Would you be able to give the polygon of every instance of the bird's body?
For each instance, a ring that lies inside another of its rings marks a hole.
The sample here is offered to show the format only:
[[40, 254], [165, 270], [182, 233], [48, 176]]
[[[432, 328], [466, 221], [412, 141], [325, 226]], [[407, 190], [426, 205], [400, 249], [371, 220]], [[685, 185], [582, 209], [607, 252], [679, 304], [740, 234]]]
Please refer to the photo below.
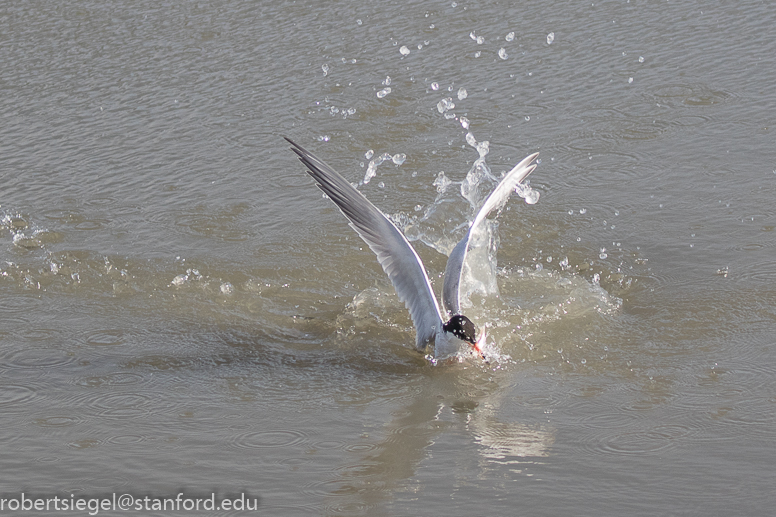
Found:
[[531, 163], [539, 153], [532, 154], [523, 160], [508, 173], [485, 201], [464, 238], [456, 245], [448, 259], [443, 288], [444, 314], [435, 296], [426, 271], [421, 260], [405, 236], [384, 214], [337, 172], [314, 155], [287, 138], [286, 139], [319, 187], [338, 207], [350, 222], [350, 226], [357, 232], [375, 254], [380, 264], [392, 283], [398, 295], [409, 311], [416, 330], [416, 349], [427, 354], [432, 345], [434, 358], [445, 358], [457, 353], [465, 342], [484, 358], [482, 347], [485, 342], [485, 330], [476, 337], [476, 328], [469, 318], [460, 314], [461, 305], [460, 292], [463, 268], [469, 248], [471, 235], [490, 212], [504, 203], [516, 185], [535, 169], [536, 165]]

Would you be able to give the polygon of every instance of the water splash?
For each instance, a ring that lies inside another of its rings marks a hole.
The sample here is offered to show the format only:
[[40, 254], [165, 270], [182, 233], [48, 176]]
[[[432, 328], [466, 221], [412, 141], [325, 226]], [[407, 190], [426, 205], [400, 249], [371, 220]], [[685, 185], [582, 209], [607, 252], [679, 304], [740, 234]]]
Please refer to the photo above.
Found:
[[440, 113], [444, 113], [455, 108], [455, 105], [451, 97], [448, 97], [441, 100], [437, 103], [437, 108]]

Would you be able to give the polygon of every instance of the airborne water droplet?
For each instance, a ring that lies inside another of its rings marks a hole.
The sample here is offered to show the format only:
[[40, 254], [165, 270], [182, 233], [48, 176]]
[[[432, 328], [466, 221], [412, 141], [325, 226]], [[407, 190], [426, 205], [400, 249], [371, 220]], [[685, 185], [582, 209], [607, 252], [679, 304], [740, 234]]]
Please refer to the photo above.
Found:
[[508, 55], [505, 49], [505, 48], [502, 47], [498, 52], [498, 56], [503, 60], [506, 60], [508, 57]]
[[548, 45], [553, 43], [553, 42], [555, 38], [554, 32], [550, 32], [547, 36], [546, 40]]
[[399, 50], [402, 55], [405, 56], [409, 55], [411, 51], [410, 50], [407, 46], [402, 46]]
[[468, 96], [467, 90], [465, 88], [462, 87], [458, 89], [457, 95], [459, 100], [462, 100], [467, 98]]
[[505, 40], [508, 42], [510, 42], [514, 40], [515, 34], [514, 32], [510, 32], [505, 36]]

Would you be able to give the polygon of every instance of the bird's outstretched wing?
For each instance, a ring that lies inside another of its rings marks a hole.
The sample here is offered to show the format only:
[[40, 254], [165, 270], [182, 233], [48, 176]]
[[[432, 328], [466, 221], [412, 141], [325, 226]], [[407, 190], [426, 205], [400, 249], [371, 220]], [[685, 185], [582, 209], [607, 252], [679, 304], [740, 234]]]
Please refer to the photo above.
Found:
[[536, 164], [531, 163], [540, 153], [535, 153], [526, 157], [509, 172], [505, 176], [484, 202], [464, 238], [455, 246], [448, 259], [446, 267], [443, 288], [443, 303], [445, 310], [452, 315], [460, 314], [460, 288], [461, 276], [469, 245], [470, 238], [473, 233], [490, 212], [505, 203], [516, 186], [536, 168]]
[[319, 187], [338, 207], [350, 222], [350, 226], [357, 232], [375, 254], [380, 264], [392, 283], [398, 295], [409, 311], [416, 330], [416, 348], [423, 350], [431, 343], [443, 323], [441, 313], [426, 271], [418, 255], [400, 230], [360, 192], [336, 171], [321, 160], [288, 138], [283, 137], [292, 145], [292, 149], [297, 155]]

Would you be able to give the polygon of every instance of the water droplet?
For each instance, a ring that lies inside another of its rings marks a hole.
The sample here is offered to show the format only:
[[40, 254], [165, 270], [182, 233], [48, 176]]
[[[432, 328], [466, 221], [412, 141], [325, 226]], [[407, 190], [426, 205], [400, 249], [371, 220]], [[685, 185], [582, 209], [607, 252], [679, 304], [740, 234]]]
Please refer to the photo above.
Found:
[[468, 118], [462, 116], [462, 117], [459, 118], [459, 121], [461, 125], [464, 129], [468, 129], [470, 125], [470, 120], [469, 122]]
[[641, 63], [645, 62], [644, 61], [644, 57], [642, 56], [641, 56], [638, 58], [638, 62]]
[[619, 216], [619, 211], [617, 210], [615, 210], [614, 213], [615, 216]]
[[440, 171], [432, 184], [436, 187], [439, 193], [445, 192], [449, 185], [452, 184], [452, 180], [446, 177], [444, 171]]
[[438, 112], [442, 113], [454, 109], [455, 105], [451, 97], [441, 99], [437, 105]]
[[362, 25], [362, 21], [361, 19], [357, 19], [356, 21], [358, 26]]
[[391, 93], [391, 88], [389, 87], [387, 87], [377, 92], [376, 94], [378, 98], [383, 98], [390, 93]]
[[399, 50], [402, 55], [405, 56], [409, 55], [411, 51], [410, 50], [407, 46], [402, 46]]
[[371, 149], [365, 153], [365, 157], [367, 160], [371, 159], [374, 155], [374, 151]]
[[468, 94], [465, 88], [462, 87], [458, 89], [457, 96], [459, 100], [463, 100], [467, 98], [468, 96]]
[[323, 64], [321, 67], [324, 76], [327, 76], [329, 69], [329, 65], [327, 64]]
[[417, 212], [421, 210], [422, 210], [422, 206], [419, 204], [415, 206], [414, 209]]
[[498, 56], [503, 60], [506, 60], [508, 57], [508, 55], [505, 49], [505, 48], [502, 47], [498, 52]]
[[539, 192], [532, 189], [527, 192], [526, 191], [525, 200], [526, 204], [532, 205], [537, 203], [540, 197], [540, 193]]
[[403, 164], [405, 162], [406, 158], [406, 154], [402, 153], [398, 153], [398, 154], [393, 155], [391, 159], [392, 160], [394, 164], [399, 165]]
[[330, 138], [330, 136], [328, 135], [322, 135], [318, 136], [317, 140], [323, 142], [328, 142]]
[[530, 121], [530, 116], [527, 115], [524, 117], [526, 121]]
[[514, 32], [510, 32], [505, 36], [505, 40], [508, 42], [510, 42], [514, 40], [515, 34]]
[[470, 131], [466, 135], [466, 141], [470, 146], [475, 147], [476, 145], [476, 140], [474, 136]]
[[381, 181], [378, 183], [378, 187], [382, 189], [383, 187], [384, 189], [385, 185], [383, 181]]
[[228, 295], [233, 293], [234, 289], [231, 283], [227, 282], [221, 284], [220, 289], [221, 293], [227, 295]]
[[474, 56], [475, 58], [479, 58], [481, 56], [481, 52], [480, 51], [476, 51], [478, 52], [475, 52]]
[[382, 82], [383, 85], [386, 86], [390, 86], [391, 82], [392, 82], [390, 76], [386, 76], [386, 77]]
[[629, 77], [628, 82], [630, 85], [633, 81], [633, 77]]
[[579, 211], [580, 214], [585, 214], [587, 211], [587, 209], [585, 208], [581, 209]]
[[606, 259], [608, 256], [606, 252], [607, 251], [606, 248], [602, 248], [600, 249], [599, 258], [602, 259]]
[[573, 215], [573, 210], [569, 210], [568, 213], [569, 215]]
[[548, 45], [553, 43], [553, 42], [555, 38], [554, 32], [550, 32], [547, 36], [546, 40]]
[[432, 82], [431, 85], [431, 89], [435, 91], [439, 89], [439, 84], [436, 82]]

